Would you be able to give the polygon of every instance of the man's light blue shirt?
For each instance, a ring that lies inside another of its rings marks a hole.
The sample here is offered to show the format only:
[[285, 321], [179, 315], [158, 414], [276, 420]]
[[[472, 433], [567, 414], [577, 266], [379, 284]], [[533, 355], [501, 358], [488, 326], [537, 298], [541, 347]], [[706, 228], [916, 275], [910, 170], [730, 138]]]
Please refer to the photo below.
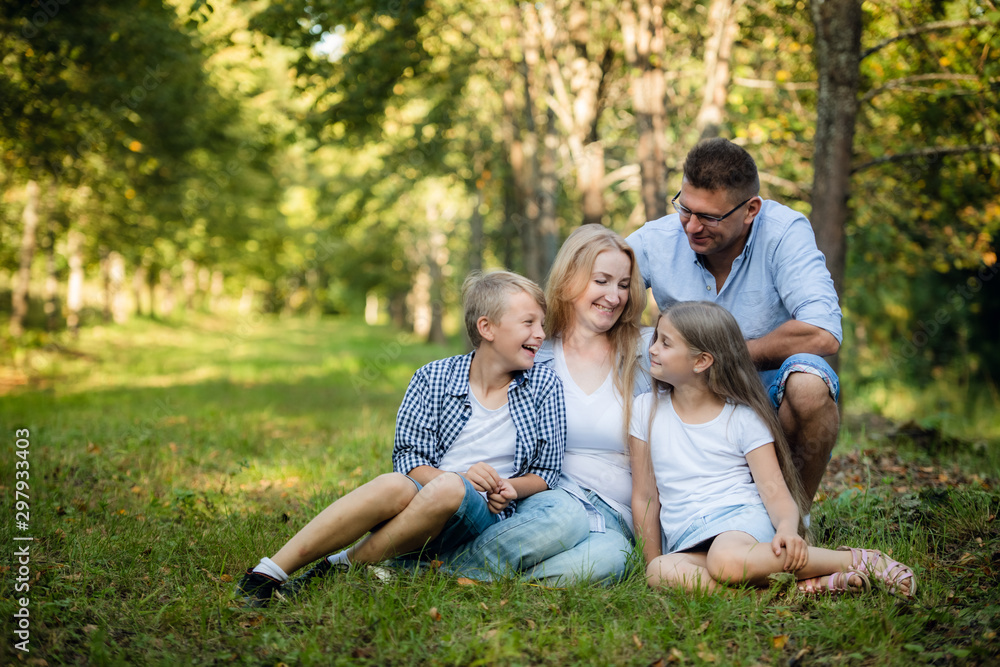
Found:
[[823, 254], [817, 247], [812, 226], [803, 214], [776, 202], [765, 200], [753, 223], [744, 250], [733, 262], [732, 269], [721, 289], [717, 291], [715, 278], [692, 249], [676, 213], [647, 223], [626, 239], [634, 250], [646, 287], [652, 287], [654, 299], [661, 310], [679, 301], [710, 300], [724, 307], [735, 316], [746, 339], [761, 338], [792, 318], [829, 331], [840, 343], [842, 339], [841, 312], [836, 291]]

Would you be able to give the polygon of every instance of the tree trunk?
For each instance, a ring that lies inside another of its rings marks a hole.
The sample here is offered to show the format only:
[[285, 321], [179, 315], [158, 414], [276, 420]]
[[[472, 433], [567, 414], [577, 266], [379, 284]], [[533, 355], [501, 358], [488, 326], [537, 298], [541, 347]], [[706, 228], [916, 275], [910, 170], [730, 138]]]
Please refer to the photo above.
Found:
[[26, 196], [25, 207], [22, 215], [23, 225], [19, 268], [12, 295], [12, 312], [10, 324], [10, 331], [12, 336], [19, 337], [24, 333], [24, 322], [28, 312], [31, 272], [31, 267], [34, 257], [37, 240], [38, 213], [40, 188], [35, 180], [29, 180], [25, 187]]
[[[141, 263], [137, 263], [135, 267], [131, 283], [134, 302], [134, 311], [137, 316], [142, 316], [143, 312], [142, 306], [143, 296], [143, 292], [146, 286], [146, 268]], [[150, 314], [153, 314], [150, 308]]]
[[[537, 189], [539, 132], [535, 120], [536, 109], [535, 104], [535, 69], [539, 61], [539, 47], [536, 30], [525, 30], [522, 36], [522, 46], [524, 57], [520, 65], [523, 84], [524, 103], [522, 113], [524, 124], [520, 134], [521, 155], [518, 162], [512, 161], [515, 171], [515, 177], [519, 184], [520, 200], [524, 207], [521, 217], [514, 219], [519, 223], [525, 276], [537, 282], [541, 280], [541, 259], [538, 227], [540, 215]], [[529, 6], [527, 14], [530, 23], [534, 16], [534, 8]]]
[[50, 220], [46, 237], [45, 247], [46, 265], [46, 276], [44, 294], [44, 310], [46, 317], [46, 330], [50, 332], [55, 331], [58, 327], [59, 300], [58, 295], [58, 274], [55, 254], [56, 234], [56, 223], [51, 217], [52, 211], [50, 210]]
[[182, 288], [184, 296], [184, 309], [190, 312], [195, 308], [195, 298], [197, 293], [198, 277], [197, 266], [193, 259], [187, 258], [182, 261]]
[[468, 255], [469, 271], [481, 271], [483, 266], [484, 238], [484, 222], [482, 211], [485, 204], [485, 192], [486, 184], [490, 177], [490, 173], [486, 169], [484, 156], [479, 154], [474, 161], [475, 175], [475, 194], [473, 200], [473, 208], [470, 218], [470, 233]]
[[78, 336], [83, 299], [84, 268], [83, 249], [85, 238], [80, 228], [86, 225], [86, 218], [81, 216], [75, 225], [68, 230], [68, 244], [67, 248], [69, 271], [67, 290], [67, 328], [74, 338]]
[[645, 212], [645, 220], [654, 220], [667, 215], [666, 169], [664, 148], [666, 119], [666, 87], [665, 74], [660, 64], [665, 50], [663, 19], [664, 0], [637, 0], [638, 12], [630, 1], [624, 4], [621, 19], [626, 58], [633, 72], [632, 95], [637, 135], [637, 158], [640, 170], [640, 193]]
[[117, 324], [123, 324], [127, 319], [126, 278], [125, 260], [123, 255], [115, 250], [108, 254], [108, 273], [110, 287], [108, 295], [111, 318]]
[[842, 293], [846, 259], [846, 227], [855, 124], [858, 106], [859, 72], [862, 20], [861, 2], [857, 0], [812, 0], [811, 10], [815, 31], [815, 43], [819, 84], [818, 90], [811, 219], [819, 248], [824, 254], [838, 293]]
[[557, 252], [559, 241], [559, 228], [557, 216], [557, 204], [558, 176], [556, 172], [559, 141], [555, 126], [556, 121], [554, 111], [549, 107], [540, 166], [539, 191], [540, 206], [539, 225], [539, 244], [540, 274], [544, 279], [548, 274]]
[[704, 60], [705, 66], [705, 86], [702, 104], [696, 120], [696, 126], [702, 139], [718, 137], [725, 115], [725, 106], [730, 78], [730, 58], [738, 27], [735, 18], [739, 3], [732, 0], [713, 0], [709, 13], [709, 23], [710, 37], [707, 43]]
[[99, 251], [100, 257], [99, 265], [100, 281], [103, 299], [102, 318], [105, 323], [110, 322], [112, 318], [111, 309], [111, 303], [113, 296], [113, 289], [111, 277], [110, 262], [110, 258], [109, 253], [106, 247], [101, 247]]

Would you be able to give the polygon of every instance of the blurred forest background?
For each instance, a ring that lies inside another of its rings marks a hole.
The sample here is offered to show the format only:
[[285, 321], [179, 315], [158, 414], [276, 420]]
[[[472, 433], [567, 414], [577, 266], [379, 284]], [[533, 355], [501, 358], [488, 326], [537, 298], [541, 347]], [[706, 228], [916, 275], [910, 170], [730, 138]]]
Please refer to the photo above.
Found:
[[960, 431], [971, 422], [981, 435], [1000, 437], [995, 371], [1000, 365], [997, 241], [1000, 221], [1000, 12], [994, 0], [662, 0], [515, 2], [461, 2], [457, 0], [92, 0], [0, 0], [0, 314], [0, 362], [11, 385], [30, 372], [30, 349], [69, 346], [78, 328], [141, 317], [171, 320], [193, 310], [227, 317], [235, 336], [265, 315], [364, 315], [369, 323], [392, 323], [436, 342], [456, 334], [460, 281], [471, 268], [505, 266], [541, 281], [563, 237], [581, 222], [602, 223], [626, 235], [646, 221], [666, 214], [687, 152], [700, 137], [723, 135], [745, 146], [760, 165], [763, 194], [809, 214], [835, 277], [845, 315], [845, 343], [840, 356], [847, 400], [860, 410]]

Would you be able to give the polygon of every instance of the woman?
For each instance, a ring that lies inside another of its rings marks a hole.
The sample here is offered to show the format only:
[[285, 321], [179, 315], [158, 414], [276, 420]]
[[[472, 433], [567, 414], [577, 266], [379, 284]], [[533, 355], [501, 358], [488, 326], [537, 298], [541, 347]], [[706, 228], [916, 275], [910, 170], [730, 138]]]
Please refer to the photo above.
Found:
[[600, 225], [584, 225], [573, 232], [560, 249], [549, 276], [545, 295], [549, 309], [545, 326], [547, 338], [535, 362], [550, 365], [563, 382], [567, 414], [567, 445], [559, 487], [573, 495], [587, 510], [590, 520], [590, 534], [582, 542], [540, 563], [528, 573], [533, 579], [564, 582], [578, 580], [613, 582], [623, 577], [633, 544], [631, 501], [632, 484], [627, 447], [632, 396], [649, 390], [649, 379], [641, 365], [645, 358], [639, 327], [647, 296], [632, 250], [618, 234]]
[[649, 391], [648, 375], [639, 367], [645, 358], [645, 347], [640, 340], [639, 321], [645, 306], [645, 290], [632, 250], [618, 234], [597, 224], [581, 226], [571, 234], [557, 254], [547, 285], [546, 339], [534, 362], [552, 367], [563, 382], [567, 421], [567, 443], [561, 477], [556, 489], [537, 494], [523, 502], [514, 518], [484, 532], [469, 547], [441, 558], [443, 571], [482, 580], [511, 575], [552, 585], [580, 581], [614, 582], [623, 577], [632, 548], [631, 477], [626, 446], [633, 393]]

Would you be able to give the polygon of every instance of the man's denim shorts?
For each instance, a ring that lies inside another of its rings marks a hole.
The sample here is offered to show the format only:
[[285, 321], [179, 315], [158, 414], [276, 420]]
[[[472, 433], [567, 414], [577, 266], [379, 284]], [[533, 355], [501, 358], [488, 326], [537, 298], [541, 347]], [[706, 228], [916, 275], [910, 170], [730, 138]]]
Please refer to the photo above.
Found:
[[[480, 534], [499, 520], [500, 515], [491, 513], [484, 495], [476, 490], [469, 480], [460, 476], [465, 486], [465, 496], [459, 508], [448, 521], [440, 534], [415, 553], [407, 556], [425, 559], [433, 558], [441, 553], [447, 552], [475, 539]], [[419, 491], [423, 486], [410, 476]]]
[[806, 372], [822, 378], [827, 385], [831, 396], [835, 402], [839, 400], [839, 379], [837, 375], [827, 362], [820, 356], [804, 353], [789, 356], [778, 369], [763, 371], [759, 373], [762, 382], [775, 409], [779, 408], [784, 395], [785, 385], [790, 374], [797, 372]]

